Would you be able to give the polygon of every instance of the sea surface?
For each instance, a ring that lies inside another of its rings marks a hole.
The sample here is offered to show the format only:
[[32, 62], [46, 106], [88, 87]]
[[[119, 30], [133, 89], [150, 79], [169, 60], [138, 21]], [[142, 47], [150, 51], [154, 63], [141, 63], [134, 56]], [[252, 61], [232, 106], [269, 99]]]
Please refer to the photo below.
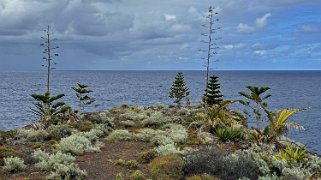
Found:
[[[245, 87], [249, 85], [258, 86], [267, 86], [271, 88], [270, 92], [272, 96], [268, 101], [270, 109], [275, 110], [282, 108], [307, 108], [307, 110], [299, 112], [290, 119], [301, 124], [305, 127], [305, 131], [292, 131], [288, 132], [287, 136], [305, 145], [312, 151], [321, 155], [321, 71], [216, 71], [211, 73], [218, 75], [220, 79], [222, 93], [226, 99], [240, 99], [238, 91], [246, 91]], [[77, 109], [77, 102], [73, 91], [71, 87], [75, 86], [77, 82], [88, 84], [90, 89], [95, 91], [91, 94], [96, 100], [96, 107], [92, 107], [87, 111], [101, 111], [124, 104], [135, 105], [143, 105], [147, 106], [160, 103], [167, 104], [172, 104], [172, 100], [168, 96], [168, 92], [177, 72], [175, 71], [54, 71], [52, 78], [52, 85], [51, 87], [53, 94], [64, 93], [67, 95], [62, 99], [69, 105]], [[37, 120], [30, 110], [33, 106], [34, 101], [30, 95], [34, 93], [45, 93], [46, 73], [41, 71], [37, 72], [0, 72], [0, 129], [8, 130], [26, 125]], [[205, 72], [199, 71], [183, 71], [187, 85], [190, 89], [192, 102], [196, 103], [200, 102], [201, 96], [204, 92], [205, 76]], [[244, 108], [240, 105], [234, 105], [235, 108]]]

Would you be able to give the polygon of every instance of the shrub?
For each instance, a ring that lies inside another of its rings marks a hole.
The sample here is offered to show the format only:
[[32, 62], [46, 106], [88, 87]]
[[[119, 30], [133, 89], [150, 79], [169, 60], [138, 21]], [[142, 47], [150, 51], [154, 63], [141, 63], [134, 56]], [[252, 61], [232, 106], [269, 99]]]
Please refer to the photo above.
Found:
[[9, 157], [22, 157], [22, 153], [19, 151], [15, 149], [4, 146], [1, 146], [0, 144], [0, 165], [3, 165], [4, 163], [4, 159], [2, 158]]
[[152, 160], [157, 157], [157, 151], [153, 149], [148, 151], [147, 151], [140, 154], [138, 161], [138, 162], [143, 163], [148, 163]]
[[117, 173], [115, 177], [116, 180], [124, 180], [125, 179], [123, 173]]
[[203, 174], [190, 176], [185, 179], [187, 180], [219, 180], [219, 178], [215, 176], [213, 176], [205, 173]]
[[182, 178], [183, 174], [183, 168], [184, 162], [182, 158], [178, 155], [167, 155], [169, 156], [164, 156], [156, 158], [151, 162], [148, 166], [149, 171], [153, 179], [178, 179]]
[[71, 128], [66, 124], [61, 124], [59, 125], [52, 125], [47, 128], [47, 132], [49, 133], [49, 137], [50, 139], [59, 140], [64, 137], [69, 136], [75, 131], [77, 130]]
[[79, 131], [83, 132], [87, 132], [91, 130], [94, 126], [94, 124], [90, 121], [87, 120], [87, 121], [80, 122], [82, 123], [79, 125]]
[[139, 170], [134, 171], [130, 176], [130, 179], [133, 180], [143, 180], [144, 178], [144, 174]]
[[302, 162], [306, 159], [304, 159], [306, 150], [305, 148], [298, 147], [295, 149], [290, 146], [287, 146], [285, 150], [281, 149], [279, 151], [278, 155], [274, 157], [287, 161], [288, 162], [294, 161], [295, 162]]
[[24, 160], [18, 157], [6, 157], [8, 158], [4, 158], [4, 168], [3, 166], [4, 170], [5, 170], [9, 172], [16, 172], [23, 171], [26, 167], [25, 163], [24, 165]]
[[179, 143], [186, 143], [186, 142], [188, 138], [188, 134], [185, 128], [181, 125], [178, 125], [174, 124], [169, 127], [171, 128], [166, 131], [168, 132], [170, 137], [174, 142]]
[[117, 159], [119, 160], [109, 160], [112, 164], [120, 166], [126, 167], [130, 169], [134, 169], [138, 168], [138, 162], [135, 160], [131, 160], [127, 161], [122, 159]]
[[204, 132], [201, 131], [197, 133], [197, 137], [202, 141], [200, 142], [207, 144], [205, 143], [209, 143], [213, 142], [213, 135], [211, 133], [205, 132]]
[[86, 171], [79, 169], [79, 167], [75, 164], [73, 163], [71, 164], [66, 165], [62, 164], [58, 164], [60, 165], [56, 167], [47, 178], [50, 179], [62, 179], [66, 180], [75, 179], [84, 179], [87, 175]]
[[242, 136], [242, 134], [241, 129], [233, 127], [228, 127], [226, 128], [216, 128], [215, 133], [216, 135], [220, 140], [224, 142], [229, 141], [234, 141], [241, 138]]
[[178, 122], [181, 120], [179, 117], [171, 116], [170, 117], [160, 112], [157, 111], [152, 113], [149, 115], [151, 116], [141, 122], [144, 127], [159, 127], [166, 124]]
[[124, 120], [126, 121], [121, 121], [121, 125], [125, 126], [126, 127], [132, 127], [136, 125], [134, 121], [128, 120]]
[[64, 152], [68, 152], [77, 155], [81, 155], [85, 152], [96, 152], [100, 150], [101, 143], [97, 143], [93, 145], [90, 138], [85, 136], [78, 133], [79, 134], [74, 134], [68, 137], [64, 138], [63, 137], [59, 143], [59, 149]]
[[134, 139], [134, 138], [133, 134], [128, 131], [129, 130], [125, 130], [119, 129], [121, 130], [116, 130], [111, 133], [107, 138], [107, 140], [112, 141], [129, 141]]
[[47, 171], [51, 171], [51, 174], [47, 177], [50, 179], [80, 179], [86, 176], [86, 172], [79, 169], [79, 167], [74, 163], [75, 159], [74, 157], [69, 154], [65, 154], [60, 151], [54, 154], [50, 154], [44, 151], [40, 150], [36, 150], [32, 155], [38, 162], [35, 165], [36, 168]]
[[185, 164], [184, 169], [185, 175], [189, 175], [206, 173], [209, 174], [214, 175], [222, 179], [227, 179], [227, 180], [240, 178], [245, 177], [252, 179], [257, 179], [260, 174], [256, 159], [257, 158], [254, 154], [247, 151], [243, 151], [233, 154], [229, 155], [225, 157], [222, 152], [215, 148], [203, 148], [196, 152], [192, 152], [185, 157]]
[[16, 134], [15, 137], [15, 138], [20, 139], [26, 139], [27, 141], [36, 142], [43, 141], [49, 137], [49, 133], [45, 130], [41, 129], [37, 130], [29, 129], [18, 129]]
[[180, 153], [180, 152], [173, 143], [169, 143], [171, 144], [167, 144], [159, 146], [156, 149], [157, 153], [162, 156], [172, 154]]

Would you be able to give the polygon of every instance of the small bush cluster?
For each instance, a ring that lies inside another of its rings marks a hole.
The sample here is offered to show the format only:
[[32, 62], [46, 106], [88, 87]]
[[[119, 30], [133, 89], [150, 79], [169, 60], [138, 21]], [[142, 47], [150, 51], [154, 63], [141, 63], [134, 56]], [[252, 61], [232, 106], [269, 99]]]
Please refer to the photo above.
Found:
[[21, 157], [22, 155], [23, 154], [19, 151], [15, 149], [0, 145], [0, 165], [4, 165], [4, 158], [7, 157]]
[[137, 169], [138, 167], [138, 162], [135, 160], [131, 160], [127, 161], [122, 159], [117, 159], [119, 160], [109, 160], [112, 164], [120, 166], [126, 167], [130, 169]]
[[219, 178], [215, 176], [214, 176], [204, 173], [204, 174], [190, 176], [185, 178], [187, 179], [185, 180], [219, 180]]
[[94, 124], [90, 121], [86, 120], [86, 121], [81, 122], [78, 129], [79, 129], [79, 131], [83, 132], [87, 132], [91, 130], [93, 127], [94, 129]]
[[215, 149], [204, 148], [199, 151], [193, 152], [189, 154], [185, 157], [185, 164], [184, 169], [185, 175], [189, 175], [206, 173], [217, 176], [222, 179], [236, 179], [240, 178], [245, 177], [252, 179], [257, 179], [260, 174], [259, 169], [256, 163], [255, 157], [250, 154], [242, 152], [235, 154], [225, 156], [219, 151]]
[[144, 174], [139, 170], [134, 171], [130, 176], [130, 179], [133, 180], [143, 180], [144, 178]]
[[100, 151], [101, 144], [102, 143], [98, 142], [98, 138], [103, 132], [99, 130], [95, 129], [92, 129], [91, 131], [83, 133], [77, 133], [65, 138], [62, 138], [60, 142], [59, 143], [59, 149], [64, 152], [71, 153], [77, 155], [81, 155], [85, 152], [96, 152]]
[[242, 138], [242, 130], [240, 128], [232, 127], [228, 127], [226, 128], [216, 128], [215, 133], [216, 135], [219, 139], [220, 140], [224, 142], [229, 141], [235, 141]]
[[183, 177], [183, 170], [184, 162], [181, 156], [177, 155], [169, 155], [167, 156], [163, 156], [156, 158], [151, 162], [149, 163], [148, 168], [151, 175], [153, 179], [179, 179]]
[[46, 129], [49, 134], [49, 138], [55, 140], [60, 140], [62, 138], [69, 136], [74, 132], [77, 130], [71, 128], [66, 124], [60, 124], [58, 125], [52, 125], [50, 126]]
[[29, 129], [18, 129], [16, 134], [15, 137], [15, 138], [19, 140], [23, 140], [31, 142], [36, 142], [43, 141], [49, 137], [49, 133], [45, 130], [41, 129], [37, 130]]
[[157, 157], [157, 151], [153, 149], [148, 151], [147, 151], [140, 154], [138, 161], [138, 162], [143, 163], [148, 163], [152, 160]]
[[4, 159], [4, 164], [3, 169], [9, 172], [16, 172], [23, 171], [26, 167], [25, 163], [24, 165], [24, 160], [18, 157], [11, 157], [13, 156], [5, 158]]
[[107, 140], [115, 142], [113, 141], [129, 141], [134, 139], [134, 137], [132, 133], [131, 134], [128, 130], [118, 129], [120, 130], [116, 130], [111, 133], [110, 134], [107, 138]]
[[163, 156], [173, 154], [181, 153], [182, 152], [178, 149], [177, 148], [175, 145], [176, 144], [171, 143], [169, 144], [161, 145], [155, 148], [155, 149], [160, 156]]
[[60, 151], [54, 154], [50, 154], [41, 150], [37, 150], [33, 153], [32, 157], [38, 161], [35, 165], [36, 168], [46, 171], [51, 171], [51, 174], [47, 177], [50, 179], [81, 179], [85, 177], [86, 176], [86, 172], [82, 170], [81, 171], [75, 162], [74, 164], [75, 158], [69, 154], [65, 154]]

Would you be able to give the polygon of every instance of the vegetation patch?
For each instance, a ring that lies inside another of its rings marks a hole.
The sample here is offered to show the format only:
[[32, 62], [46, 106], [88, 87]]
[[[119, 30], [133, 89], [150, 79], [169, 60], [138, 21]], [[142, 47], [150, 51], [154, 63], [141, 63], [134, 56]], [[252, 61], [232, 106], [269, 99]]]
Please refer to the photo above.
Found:
[[166, 155], [168, 156], [163, 156], [156, 158], [148, 164], [149, 172], [150, 172], [153, 179], [179, 179], [183, 177], [183, 170], [184, 162], [181, 156], [177, 155]]

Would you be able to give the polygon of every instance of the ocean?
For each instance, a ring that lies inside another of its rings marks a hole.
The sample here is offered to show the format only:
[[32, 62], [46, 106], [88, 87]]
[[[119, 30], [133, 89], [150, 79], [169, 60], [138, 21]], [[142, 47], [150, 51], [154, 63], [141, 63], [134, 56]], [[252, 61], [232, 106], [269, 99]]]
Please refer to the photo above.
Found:
[[[287, 136], [294, 140], [306, 145], [311, 151], [321, 154], [321, 78], [321, 71], [216, 71], [211, 73], [219, 76], [219, 80], [221, 84], [221, 91], [225, 99], [242, 99], [238, 94], [239, 91], [247, 91], [246, 86], [250, 85], [255, 86], [267, 86], [272, 89], [268, 91], [273, 95], [268, 101], [271, 110], [276, 110], [282, 108], [305, 108], [307, 109], [294, 115], [290, 120], [303, 124], [305, 131], [297, 131], [293, 130], [288, 132]], [[88, 111], [101, 111], [124, 104], [133, 105], [142, 105], [147, 106], [155, 104], [172, 104], [172, 100], [168, 96], [168, 92], [177, 72], [175, 71], [55, 71], [52, 75], [52, 84], [51, 88], [53, 94], [63, 93], [67, 94], [63, 99], [67, 104], [78, 109], [76, 98], [71, 87], [75, 86], [77, 82], [88, 84], [89, 88], [93, 90], [92, 96], [96, 99], [95, 106], [88, 109]], [[41, 71], [37, 72], [9, 72], [1, 71], [0, 76], [0, 129], [8, 130], [30, 124], [36, 120], [30, 110], [33, 106], [34, 101], [30, 94], [45, 92], [46, 72]], [[201, 71], [183, 71], [186, 83], [191, 92], [190, 94], [192, 103], [199, 103], [204, 90], [205, 82], [205, 72]], [[244, 109], [243, 105], [237, 104], [233, 108]]]

